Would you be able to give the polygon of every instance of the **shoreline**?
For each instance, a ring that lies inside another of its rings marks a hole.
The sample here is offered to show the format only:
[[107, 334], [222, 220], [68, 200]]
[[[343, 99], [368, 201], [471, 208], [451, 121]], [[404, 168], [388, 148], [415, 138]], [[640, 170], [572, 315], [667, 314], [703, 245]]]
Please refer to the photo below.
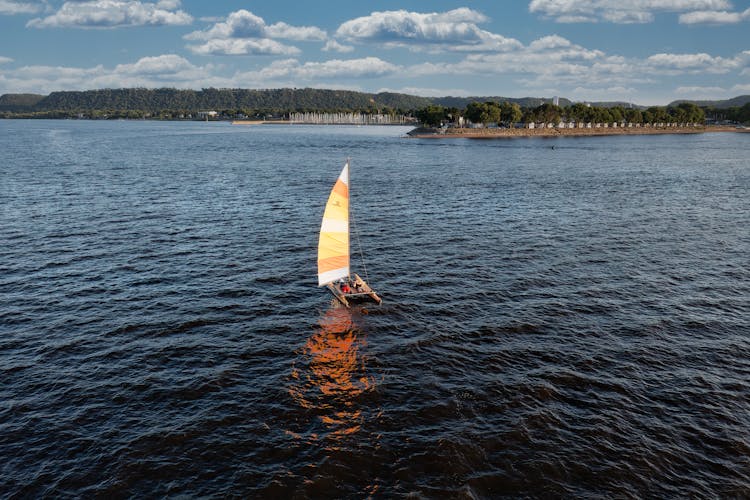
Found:
[[675, 127], [653, 128], [638, 127], [610, 128], [538, 128], [534, 129], [522, 128], [491, 128], [479, 129], [457, 128], [449, 129], [442, 133], [434, 132], [421, 132], [418, 128], [409, 133], [409, 137], [423, 139], [461, 138], [482, 139], [526, 137], [570, 137], [593, 136], [630, 135], [690, 134], [725, 132], [750, 133], [750, 128], [739, 128], [732, 126], [702, 126], [700, 127]]

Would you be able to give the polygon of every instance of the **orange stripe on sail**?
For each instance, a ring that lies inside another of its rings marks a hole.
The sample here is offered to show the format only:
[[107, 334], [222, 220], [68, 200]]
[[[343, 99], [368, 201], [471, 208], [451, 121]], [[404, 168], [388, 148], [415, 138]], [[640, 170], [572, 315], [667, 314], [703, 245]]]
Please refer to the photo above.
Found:
[[349, 195], [348, 185], [344, 184], [339, 178], [335, 184], [333, 188], [332, 192], [337, 194], [343, 197], [348, 199]]
[[318, 258], [320, 259], [328, 257], [344, 255], [349, 255], [349, 237], [348, 233], [334, 232], [323, 232], [320, 236], [320, 241], [318, 251]]
[[318, 260], [318, 268], [319, 274], [332, 270], [341, 268], [349, 266], [349, 256], [347, 255], [340, 256], [330, 257]]

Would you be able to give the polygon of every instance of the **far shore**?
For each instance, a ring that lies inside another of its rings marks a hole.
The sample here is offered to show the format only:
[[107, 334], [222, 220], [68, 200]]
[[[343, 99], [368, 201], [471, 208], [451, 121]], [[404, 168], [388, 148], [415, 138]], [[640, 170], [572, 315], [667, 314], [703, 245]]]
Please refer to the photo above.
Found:
[[260, 120], [233, 120], [231, 125], [260, 125], [269, 123], [268, 121]]
[[450, 128], [442, 132], [425, 129], [416, 129], [408, 134], [411, 138], [475, 138], [480, 139], [526, 137], [597, 136], [626, 135], [684, 134], [694, 134], [718, 132], [735, 132], [746, 133], [750, 132], [750, 128], [739, 128], [732, 126], [701, 126], [699, 127], [665, 127], [661, 128], [651, 127], [583, 128], [483, 128], [479, 129], [473, 128]]

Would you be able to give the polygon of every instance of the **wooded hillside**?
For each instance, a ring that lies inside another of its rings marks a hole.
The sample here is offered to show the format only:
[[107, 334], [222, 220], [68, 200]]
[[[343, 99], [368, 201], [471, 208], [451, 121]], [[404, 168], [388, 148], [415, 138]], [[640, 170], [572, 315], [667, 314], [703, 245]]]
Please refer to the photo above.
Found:
[[165, 110], [192, 112], [203, 110], [248, 110], [256, 112], [325, 111], [362, 111], [389, 108], [393, 110], [409, 110], [421, 108], [429, 104], [429, 99], [397, 93], [383, 93], [373, 94], [342, 90], [308, 89], [272, 89], [262, 90], [240, 89], [222, 89], [182, 90], [167, 88], [156, 89], [134, 88], [130, 89], [109, 89], [54, 92], [45, 97], [28, 94], [6, 94], [0, 98], [0, 111], [23, 111], [34, 112], [57, 111], [128, 110], [138, 110], [154, 112]]

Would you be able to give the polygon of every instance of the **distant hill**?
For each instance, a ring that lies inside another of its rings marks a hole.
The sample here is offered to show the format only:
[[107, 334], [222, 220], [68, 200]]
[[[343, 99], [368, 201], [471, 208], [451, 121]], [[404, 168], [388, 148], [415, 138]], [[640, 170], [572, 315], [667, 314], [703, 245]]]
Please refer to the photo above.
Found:
[[261, 90], [239, 89], [224, 89], [182, 90], [166, 88], [156, 89], [135, 88], [131, 89], [109, 89], [53, 92], [47, 96], [23, 97], [27, 94], [6, 94], [0, 98], [0, 111], [12, 111], [23, 110], [39, 112], [57, 110], [70, 111], [111, 110], [145, 110], [156, 112], [163, 110], [182, 110], [190, 112], [204, 110], [245, 109], [266, 112], [274, 112], [318, 110], [336, 111], [378, 109], [385, 107], [404, 110], [419, 109], [431, 103], [430, 99], [403, 94], [385, 93], [373, 94], [344, 90], [306, 89], [273, 89]]
[[428, 98], [403, 94], [384, 92], [382, 92], [374, 95], [375, 101], [391, 108], [395, 109], [412, 110], [423, 108], [434, 102], [431, 98]]
[[[196, 90], [129, 88], [54, 92], [46, 96], [34, 94], [7, 94], [0, 96], [0, 112], [28, 114], [54, 114], [60, 112], [62, 116], [93, 111], [106, 113], [110, 111], [155, 113], [164, 112], [192, 113], [207, 110], [225, 110], [258, 113], [286, 113], [292, 111], [382, 111], [386, 108], [403, 113], [415, 111], [432, 104], [463, 109], [470, 103], [490, 101], [515, 103], [524, 108], [534, 108], [553, 101], [549, 98], [533, 97], [514, 98], [497, 96], [458, 97], [450, 96], [430, 98], [392, 92], [368, 93], [354, 91], [304, 88], [264, 89], [218, 89], [212, 88]], [[750, 102], [750, 94], [720, 101], [673, 101], [669, 106], [675, 106], [684, 102], [691, 102], [703, 107], [725, 108], [740, 107]], [[612, 102], [590, 102], [592, 106], [607, 108], [618, 106], [642, 109], [647, 107], [612, 100]], [[559, 98], [560, 106], [569, 106], [573, 102], [565, 98]]]
[[621, 101], [603, 101], [601, 102], [591, 102], [589, 103], [591, 106], [605, 108], [611, 108], [615, 107], [630, 108], [638, 109], [642, 110], [647, 109], [647, 106], [638, 105], [633, 103]]
[[717, 100], [713, 101], [709, 100], [702, 100], [698, 101], [684, 100], [673, 101], [669, 106], [675, 106], [681, 103], [687, 102], [695, 104], [701, 107], [708, 107], [720, 109], [725, 109], [735, 107], [741, 107], [750, 102], [750, 95], [743, 95], [725, 100]]
[[[470, 102], [506, 102], [515, 103], [524, 108], [532, 108], [537, 107], [545, 103], [551, 103], [553, 99], [549, 98], [526, 97], [516, 98], [495, 96], [475, 97], [458, 97], [448, 96], [446, 97], [437, 97], [431, 98], [433, 103], [446, 107], [453, 107], [461, 109], [465, 108]], [[572, 102], [564, 98], [560, 98], [559, 102], [561, 106], [569, 106]]]
[[46, 96], [35, 94], [5, 94], [0, 96], [0, 110], [15, 111], [24, 111], [32, 108]]
[[[6, 94], [0, 97], [0, 111], [26, 111], [30, 112], [116, 110], [143, 110], [154, 112], [165, 110], [192, 112], [203, 110], [245, 109], [263, 112], [363, 110], [389, 108], [406, 112], [420, 109], [432, 104], [463, 109], [471, 102], [506, 101], [516, 103], [525, 108], [534, 108], [553, 99], [534, 97], [515, 98], [496, 96], [464, 97], [435, 97], [431, 98], [390, 92], [383, 92], [375, 94], [344, 90], [308, 89], [222, 89], [182, 90], [168, 88], [156, 89], [132, 88], [128, 89], [107, 89], [80, 91], [58, 91], [45, 96], [30, 94]], [[572, 103], [568, 99], [560, 98], [560, 105], [565, 106]]]

